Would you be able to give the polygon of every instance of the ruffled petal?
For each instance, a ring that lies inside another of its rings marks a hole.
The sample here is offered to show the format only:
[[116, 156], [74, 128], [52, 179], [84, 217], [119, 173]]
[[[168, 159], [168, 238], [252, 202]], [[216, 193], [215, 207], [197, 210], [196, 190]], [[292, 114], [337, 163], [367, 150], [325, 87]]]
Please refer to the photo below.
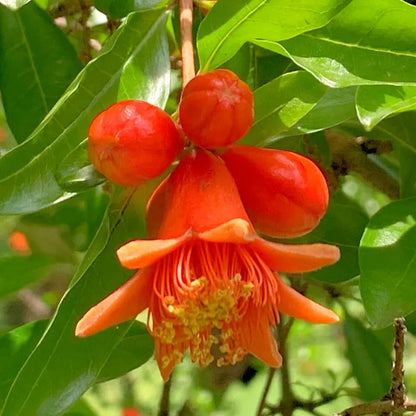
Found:
[[229, 243], [242, 244], [247, 243], [253, 241], [256, 236], [256, 234], [251, 224], [245, 220], [241, 219], [235, 219], [227, 222], [217, 227], [199, 234], [198, 235], [199, 239], [211, 242], [225, 242]]
[[333, 323], [339, 321], [339, 317], [332, 311], [316, 303], [298, 292], [286, 284], [279, 278], [277, 279], [279, 290], [279, 302], [278, 307], [279, 311], [288, 315], [314, 323]]
[[312, 271], [334, 263], [340, 259], [340, 251], [336, 246], [318, 243], [314, 244], [293, 245], [270, 242], [258, 237], [250, 244], [269, 266], [272, 270], [290, 273], [300, 273]]
[[93, 334], [133, 318], [149, 306], [149, 302], [153, 279], [153, 275], [150, 268], [139, 271], [122, 286], [99, 303], [87, 311], [87, 312], [81, 319], [76, 326], [75, 335], [79, 337], [85, 337]]
[[173, 251], [182, 245], [183, 243], [192, 238], [192, 233], [189, 231], [180, 237], [163, 240], [134, 240], [120, 247], [117, 251], [117, 255], [121, 264], [126, 268], [137, 269], [147, 267]]

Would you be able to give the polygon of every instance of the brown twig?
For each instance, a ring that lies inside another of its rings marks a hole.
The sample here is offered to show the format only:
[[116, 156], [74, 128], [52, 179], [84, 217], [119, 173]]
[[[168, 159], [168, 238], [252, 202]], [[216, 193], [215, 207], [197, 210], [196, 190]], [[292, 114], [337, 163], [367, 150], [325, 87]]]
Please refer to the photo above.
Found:
[[193, 9], [193, 0], [179, 0], [180, 12], [181, 43], [182, 67], [182, 80], [183, 88], [195, 75], [194, 52], [193, 44], [192, 31]]
[[383, 399], [357, 405], [345, 410], [336, 416], [361, 416], [373, 414], [394, 414], [400, 415], [406, 412], [412, 411], [416, 411], [416, 401], [411, 401], [407, 399], [405, 386], [403, 381], [404, 373], [403, 362], [404, 344], [404, 336], [406, 329], [404, 322], [404, 318], [397, 318], [394, 323], [395, 331], [395, 339], [394, 343], [395, 357], [392, 369], [392, 380], [390, 394]]
[[379, 154], [391, 151], [391, 144], [385, 143], [380, 141], [379, 147], [374, 140], [370, 141], [365, 141], [362, 137], [354, 138], [348, 138], [332, 130], [327, 130], [325, 133], [330, 147], [332, 159], [332, 167], [334, 178], [328, 178], [330, 184], [337, 181], [337, 177], [352, 172], [357, 173], [376, 188], [380, 190], [393, 199], [399, 198], [399, 183], [391, 176], [368, 157], [368, 154]]
[[91, 29], [88, 25], [88, 21], [91, 14], [91, 9], [88, 3], [84, 0], [79, 0], [81, 11], [80, 23], [82, 28], [83, 44], [83, 49], [81, 52], [80, 57], [83, 63], [86, 64], [92, 59], [91, 36]]

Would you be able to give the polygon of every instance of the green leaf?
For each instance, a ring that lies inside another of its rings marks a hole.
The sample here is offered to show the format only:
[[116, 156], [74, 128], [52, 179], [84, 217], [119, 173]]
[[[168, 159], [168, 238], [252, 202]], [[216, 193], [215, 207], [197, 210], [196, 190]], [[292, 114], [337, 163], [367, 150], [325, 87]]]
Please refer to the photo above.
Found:
[[[127, 98], [141, 99], [163, 107], [169, 95], [169, 59], [165, 25], [166, 13], [162, 9], [131, 14], [115, 33], [100, 56], [88, 64], [71, 85], [67, 91], [28, 140], [2, 157], [0, 161], [0, 213], [23, 213], [32, 212], [51, 205], [70, 197], [72, 193], [67, 192], [60, 187], [55, 176], [62, 159], [86, 137], [89, 125], [96, 115], [118, 99]], [[134, 81], [134, 88], [129, 89]]]
[[389, 352], [384, 345], [372, 331], [364, 327], [361, 322], [356, 319], [347, 316], [344, 323], [344, 332], [347, 343], [347, 353], [351, 362], [354, 376], [360, 385], [361, 391], [361, 395], [364, 400], [373, 400], [380, 399], [389, 391], [391, 380], [391, 360]]
[[316, 105], [300, 120], [292, 127], [286, 131], [280, 132], [279, 137], [285, 137], [310, 133], [320, 131], [329, 128], [356, 117], [355, 106], [355, 97], [356, 87], [349, 87], [351, 88], [335, 89], [329, 88]]
[[153, 354], [154, 344], [153, 339], [149, 334], [145, 325], [136, 321], [129, 329], [127, 333], [114, 350], [100, 372], [97, 382], [105, 381], [119, 377], [136, 368], [145, 363]]
[[126, 16], [130, 13], [136, 11], [152, 8], [162, 1], [160, 0], [100, 0], [94, 0], [94, 6], [102, 12], [110, 16], [114, 19], [120, 19]]
[[285, 74], [262, 86], [254, 92], [255, 106], [255, 119], [252, 127], [246, 136], [242, 139], [241, 143], [253, 145], [254, 144], [264, 144], [273, 141], [273, 138], [283, 131], [287, 130], [305, 116], [319, 101], [328, 89], [320, 83], [308, 73], [304, 71], [298, 71]]
[[0, 298], [17, 291], [45, 277], [53, 264], [55, 264], [55, 260], [48, 256], [36, 254], [27, 256], [21, 255], [8, 256], [0, 258]]
[[312, 3], [308, 0], [298, 0], [295, 5], [291, 0], [219, 0], [215, 6], [201, 24], [199, 29], [197, 42], [200, 64], [203, 72], [213, 69], [230, 59], [244, 43], [258, 39], [277, 41], [290, 38], [302, 33], [324, 26], [344, 7], [348, 4], [350, 0], [316, 0]]
[[25, 140], [46, 115], [81, 69], [82, 65], [73, 47], [62, 31], [55, 25], [49, 15], [35, 4], [31, 2], [13, 12], [0, 5], [0, 89], [9, 126], [18, 142]]
[[61, 188], [69, 192], [81, 192], [105, 182], [106, 178], [98, 172], [90, 162], [87, 151], [88, 145], [88, 139], [85, 139], [71, 152], [65, 157], [60, 165], [59, 165], [56, 177], [58, 183]]
[[321, 29], [300, 35], [295, 38], [279, 42], [286, 54], [299, 66], [309, 71], [322, 82], [331, 87], [345, 87], [355, 85], [388, 84], [394, 85], [411, 84], [416, 85], [416, 50], [414, 46], [416, 41], [416, 8], [400, 0], [354, 0], [346, 7], [326, 26]]
[[399, 169], [400, 181], [400, 193], [401, 197], [408, 197], [416, 195], [416, 171], [415, 167], [416, 161], [416, 123], [415, 112], [407, 112], [386, 120], [376, 126], [378, 127], [372, 133], [382, 138], [392, 140], [394, 148], [400, 163]]
[[305, 236], [293, 241], [299, 243], [310, 243], [319, 242], [336, 245], [341, 249], [341, 257], [339, 261], [333, 265], [321, 269], [315, 272], [308, 273], [308, 276], [318, 280], [332, 283], [346, 281], [359, 275], [360, 271], [358, 261], [358, 251], [360, 240], [368, 222], [368, 217], [356, 203], [348, 198], [343, 193], [337, 193], [331, 199], [327, 212], [316, 229]]
[[407, 111], [416, 110], [416, 86], [397, 86], [383, 85], [381, 86], [361, 86], [357, 88], [356, 104], [358, 117], [361, 123], [368, 131], [375, 127], [380, 121], [394, 114]]
[[144, 210], [145, 199], [140, 192], [136, 192], [139, 201], [132, 199], [133, 191], [131, 189], [109, 207], [109, 216], [105, 218], [97, 235], [72, 282], [71, 286], [63, 298], [49, 327], [17, 376], [9, 393], [1, 416], [32, 416], [36, 414], [44, 416], [58, 416], [81, 396], [86, 389], [98, 380], [101, 372], [112, 353], [121, 342], [132, 322], [123, 324], [93, 336], [82, 339], [76, 338], [74, 334], [76, 323], [87, 310], [123, 283], [131, 276], [132, 272], [121, 267], [115, 255], [116, 249], [125, 242], [144, 235], [144, 215], [137, 215]]
[[47, 325], [48, 321], [36, 321], [19, 327], [0, 335], [0, 372], [2, 376], [0, 382], [0, 408], [3, 406], [7, 393], [12, 385], [13, 381], [17, 375], [25, 361], [35, 347], [39, 340]]
[[16, 10], [22, 7], [31, 1], [32, 0], [0, 0], [0, 5], [3, 5], [12, 10]]
[[97, 414], [89, 404], [85, 399], [82, 398], [78, 400], [63, 414], [66, 416], [97, 416]]
[[360, 245], [359, 254], [361, 273], [360, 287], [364, 306], [370, 321], [375, 327], [384, 327], [392, 323], [394, 318], [406, 315], [416, 310], [416, 286], [413, 281], [416, 271], [416, 198], [410, 198], [404, 200], [393, 202], [383, 208], [372, 217], [365, 231]]

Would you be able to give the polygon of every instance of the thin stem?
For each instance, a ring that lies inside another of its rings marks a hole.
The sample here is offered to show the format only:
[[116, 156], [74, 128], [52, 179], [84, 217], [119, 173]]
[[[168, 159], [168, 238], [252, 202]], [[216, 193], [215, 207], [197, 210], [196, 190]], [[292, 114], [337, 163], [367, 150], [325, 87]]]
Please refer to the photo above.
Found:
[[341, 412], [336, 416], [360, 416], [373, 414], [400, 415], [410, 411], [416, 411], [416, 402], [407, 399], [405, 386], [403, 381], [404, 371], [403, 365], [404, 341], [404, 334], [406, 330], [404, 323], [404, 318], [397, 318], [394, 323], [395, 331], [395, 340], [394, 345], [395, 355], [394, 364], [392, 370], [392, 381], [390, 394], [382, 399], [354, 406]]
[[183, 88], [195, 75], [194, 52], [193, 44], [192, 31], [193, 7], [193, 0], [179, 0], [180, 12], [181, 43], [182, 67], [182, 82]]
[[293, 393], [291, 388], [289, 367], [288, 360], [287, 339], [294, 320], [291, 316], [287, 323], [283, 326], [281, 322], [278, 326], [279, 350], [283, 358], [281, 369], [281, 378], [282, 398], [280, 404], [280, 409], [282, 416], [292, 416], [294, 409], [293, 403], [294, 399]]
[[158, 416], [168, 416], [169, 414], [169, 403], [170, 393], [172, 381], [172, 374], [171, 377], [164, 383], [161, 400], [160, 401], [160, 406]]
[[403, 379], [404, 375], [403, 359], [404, 351], [404, 333], [406, 332], [406, 328], [404, 324], [404, 318], [397, 318], [394, 323], [396, 335], [394, 345], [395, 354], [395, 358], [392, 371], [392, 377], [391, 394], [394, 404], [398, 407], [402, 406], [406, 399], [406, 390]]
[[275, 368], [269, 368], [269, 372], [268, 376], [263, 392], [258, 408], [256, 415], [261, 416], [266, 404], [266, 399], [272, 383], [273, 378], [275, 374], [276, 370]]

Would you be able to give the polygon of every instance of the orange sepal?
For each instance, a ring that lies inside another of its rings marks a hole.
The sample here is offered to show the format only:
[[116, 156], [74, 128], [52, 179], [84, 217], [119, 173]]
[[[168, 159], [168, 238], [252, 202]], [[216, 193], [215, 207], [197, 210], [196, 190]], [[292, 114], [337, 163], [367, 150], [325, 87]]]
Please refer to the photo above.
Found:
[[251, 224], [245, 220], [238, 218], [229, 221], [217, 227], [199, 234], [198, 235], [199, 239], [211, 242], [222, 242], [238, 244], [242, 244], [250, 242], [257, 236]]
[[298, 292], [286, 284], [277, 276], [277, 280], [279, 289], [279, 302], [278, 307], [279, 311], [288, 315], [314, 323], [334, 323], [339, 321], [339, 317], [332, 311], [316, 303]]
[[87, 312], [81, 319], [76, 326], [75, 335], [79, 337], [86, 337], [135, 317], [148, 306], [153, 281], [152, 276], [151, 269], [145, 269], [139, 271], [123, 285], [99, 303], [87, 311]]
[[293, 245], [270, 242], [258, 237], [250, 244], [260, 256], [269, 266], [272, 270], [290, 273], [300, 273], [312, 271], [334, 263], [340, 259], [340, 251], [336, 246], [318, 243], [314, 244]]
[[181, 237], [163, 240], [134, 240], [121, 246], [117, 251], [117, 255], [120, 262], [124, 267], [131, 269], [137, 269], [146, 267], [154, 263], [179, 247], [186, 241], [192, 237], [192, 233], [188, 232], [181, 236]]

